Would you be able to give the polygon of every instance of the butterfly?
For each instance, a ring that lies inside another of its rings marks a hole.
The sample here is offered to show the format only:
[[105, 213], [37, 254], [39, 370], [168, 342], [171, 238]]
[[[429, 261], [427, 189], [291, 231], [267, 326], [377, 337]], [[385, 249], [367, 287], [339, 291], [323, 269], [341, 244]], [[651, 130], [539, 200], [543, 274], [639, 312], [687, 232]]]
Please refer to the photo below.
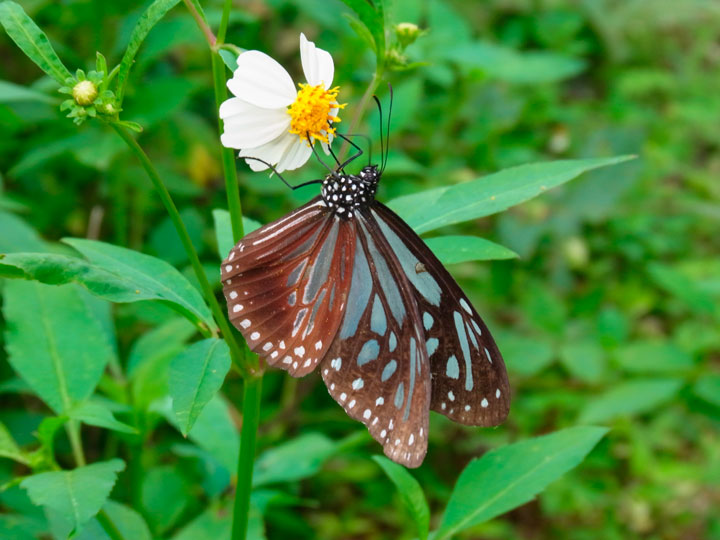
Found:
[[357, 174], [347, 174], [344, 167], [363, 152], [351, 140], [339, 135], [360, 151], [320, 180], [305, 183], [322, 183], [321, 194], [284, 217], [250, 233], [236, 244], [222, 263], [221, 276], [230, 319], [247, 341], [250, 348], [269, 364], [300, 378], [319, 368], [328, 391], [349, 416], [363, 423], [391, 460], [411, 468], [420, 466], [427, 452], [430, 409], [464, 425], [493, 426], [502, 423], [509, 413], [510, 393], [504, 361], [489, 330], [459, 286], [424, 242], [398, 215], [374, 198], [387, 160], [386, 150], [380, 165], [367, 165]]

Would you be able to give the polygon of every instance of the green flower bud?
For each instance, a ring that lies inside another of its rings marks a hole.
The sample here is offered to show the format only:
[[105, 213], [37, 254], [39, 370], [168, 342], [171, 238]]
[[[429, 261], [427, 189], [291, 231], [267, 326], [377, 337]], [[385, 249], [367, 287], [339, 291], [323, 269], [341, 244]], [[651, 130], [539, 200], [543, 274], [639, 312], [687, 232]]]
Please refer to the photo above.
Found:
[[83, 80], [74, 85], [72, 90], [72, 94], [75, 101], [78, 105], [85, 106], [92, 104], [97, 97], [98, 93], [97, 88], [94, 83], [88, 80]]
[[397, 38], [402, 48], [404, 48], [416, 41], [424, 32], [415, 24], [406, 22], [396, 24], [395, 29]]

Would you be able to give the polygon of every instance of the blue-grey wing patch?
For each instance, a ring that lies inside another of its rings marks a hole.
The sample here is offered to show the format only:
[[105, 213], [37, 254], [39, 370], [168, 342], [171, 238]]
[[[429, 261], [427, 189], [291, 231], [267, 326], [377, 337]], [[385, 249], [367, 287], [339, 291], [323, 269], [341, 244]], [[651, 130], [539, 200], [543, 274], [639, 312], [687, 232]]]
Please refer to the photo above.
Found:
[[391, 249], [385, 240], [373, 233], [372, 224], [360, 217], [352, 222], [357, 231], [350, 292], [343, 320], [335, 339], [321, 365], [321, 373], [330, 394], [345, 410], [348, 415], [364, 423], [373, 437], [382, 444], [386, 455], [391, 459], [409, 467], [418, 467], [422, 462], [427, 450], [428, 427], [430, 398], [430, 372], [421, 319], [411, 291], [411, 285], [399, 266]]
[[456, 282], [421, 239], [398, 217], [378, 202], [371, 211], [379, 227], [413, 286], [414, 298], [421, 317], [425, 348], [429, 358], [432, 381], [431, 408], [457, 422], [469, 425], [491, 426], [503, 423], [509, 411], [510, 391], [504, 361], [488, 329]]

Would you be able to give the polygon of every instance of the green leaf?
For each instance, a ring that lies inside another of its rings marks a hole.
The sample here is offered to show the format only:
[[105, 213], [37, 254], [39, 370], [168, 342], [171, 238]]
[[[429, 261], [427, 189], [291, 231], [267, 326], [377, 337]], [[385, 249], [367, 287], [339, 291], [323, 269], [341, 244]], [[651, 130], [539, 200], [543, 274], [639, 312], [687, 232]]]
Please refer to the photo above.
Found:
[[518, 257], [516, 253], [505, 247], [485, 239], [473, 236], [440, 236], [423, 240], [443, 264], [452, 264], [470, 261], [478, 261], [504, 259], [508, 259]]
[[628, 372], [661, 373], [669, 373], [686, 371], [692, 368], [694, 364], [691, 356], [683, 350], [671, 343], [659, 341], [635, 341], [635, 342], [622, 346], [616, 350], [616, 359], [622, 369]]
[[182, 433], [186, 436], [206, 404], [219, 390], [230, 367], [231, 361], [228, 347], [224, 340], [213, 338], [209, 338], [195, 343], [173, 359], [170, 366], [170, 373], [169, 384], [170, 394], [173, 399], [173, 407]]
[[581, 340], [583, 341], [571, 342], [563, 345], [559, 352], [561, 362], [570, 373], [577, 378], [583, 381], [591, 383], [596, 383], [600, 381], [605, 371], [605, 357], [604, 352], [601, 346], [594, 342], [589, 340]]
[[29, 466], [28, 458], [17, 444], [12, 436], [4, 424], [0, 421], [0, 458], [7, 458]]
[[319, 433], [307, 433], [283, 444], [266, 451], [256, 460], [253, 478], [253, 486], [259, 486], [277, 482], [289, 482], [299, 480], [313, 475], [320, 470], [322, 463], [336, 451], [336, 444], [326, 436]]
[[393, 462], [383, 456], [375, 455], [373, 458], [397, 488], [418, 529], [418, 536], [420, 540], [426, 540], [429, 532], [430, 513], [428, 504], [422, 489], [419, 483], [404, 467]]
[[[0, 103], [8, 103], [33, 101], [52, 104], [56, 103], [57, 100], [41, 92], [6, 81], [0, 80]], [[2, 6], [0, 3], [0, 10]]]
[[716, 310], [716, 302], [710, 297], [699, 287], [697, 283], [679, 271], [669, 266], [658, 263], [650, 263], [648, 267], [648, 272], [655, 283], [669, 293], [681, 300], [692, 310], [699, 313], [706, 313], [713, 314]]
[[219, 49], [218, 53], [226, 66], [230, 71], [234, 73], [237, 69], [237, 60], [238, 56], [235, 52], [225, 49]]
[[597, 168], [618, 164], [633, 158], [633, 156], [619, 156], [619, 157], [572, 160], [560, 160], [551, 162], [528, 164], [510, 168], [472, 181], [454, 185], [446, 188], [434, 189], [429, 193], [419, 193], [398, 198], [390, 202], [389, 206], [394, 210], [419, 234], [445, 226], [486, 216], [496, 213], [540, 195], [546, 191], [569, 181], [583, 173]]
[[51, 285], [61, 285], [74, 282], [86, 287], [90, 292], [106, 300], [119, 303], [134, 302], [145, 300], [157, 300], [169, 306], [198, 326], [215, 328], [215, 323], [199, 292], [181, 273], [165, 261], [127, 249], [89, 240], [65, 239], [90, 260], [56, 254], [15, 253], [0, 258], [0, 277], [24, 278]]
[[[220, 393], [216, 393], [203, 409], [188, 434], [188, 438], [209, 454], [221, 465], [226, 468], [228, 472], [235, 470], [239, 446], [239, 436], [238, 431], [233, 421], [228, 405]], [[153, 408], [165, 417], [168, 422], [180, 431], [177, 418], [172, 408], [171, 398], [153, 403]]]
[[382, 9], [375, 9], [372, 4], [365, 0], [342, 0], [342, 2], [354, 11], [362, 23], [367, 28], [373, 39], [373, 48], [376, 54], [379, 64], [383, 62], [385, 54], [385, 42], [384, 19]]
[[553, 345], [547, 339], [538, 337], [530, 337], [516, 332], [497, 332], [496, 338], [507, 366], [510, 371], [526, 376], [537, 374], [550, 364], [554, 356]]
[[31, 60], [41, 69], [61, 85], [65, 84], [66, 79], [73, 77], [58, 57], [46, 35], [25, 12], [19, 4], [10, 1], [0, 2], [0, 22], [10, 37]]
[[134, 28], [132, 33], [126, 50], [121, 61], [117, 77], [117, 89], [116, 94], [118, 102], [122, 103], [123, 98], [128, 76], [136, 55], [140, 47], [150, 31], [165, 15], [172, 8], [179, 3], [179, 0], [155, 0], [141, 16]]
[[144, 511], [154, 532], [159, 536], [173, 526], [181, 516], [188, 505], [191, 495], [188, 483], [179, 468], [167, 465], [154, 467], [144, 471], [142, 481], [142, 504]]
[[117, 420], [109, 409], [103, 405], [97, 402], [84, 402], [74, 407], [67, 413], [70, 418], [77, 420], [89, 425], [106, 428], [125, 433], [137, 433], [136, 429], [124, 423]]
[[[152, 536], [149, 529], [142, 516], [137, 512], [131, 508], [115, 501], [108, 499], [103, 508], [110, 521], [118, 530], [122, 538], [128, 540], [152, 540]], [[115, 540], [110, 537], [99, 523], [96, 517], [78, 534], [72, 540]]]
[[124, 287], [118, 287], [118, 292], [122, 300], [107, 299], [115, 301], [129, 301], [130, 296], [135, 295], [135, 300], [154, 299], [161, 300], [175, 306], [193, 320], [203, 321], [209, 329], [217, 329], [209, 309], [198, 290], [176, 269], [162, 260], [128, 249], [97, 241], [65, 237], [64, 242], [72, 246], [88, 259], [94, 266], [115, 275], [116, 279], [124, 283]]
[[81, 293], [74, 285], [55, 287], [32, 282], [18, 280], [6, 282], [4, 312], [7, 323], [6, 337], [7, 349], [11, 366], [56, 413], [68, 413], [77, 402], [85, 401], [93, 392], [113, 352], [108, 343], [104, 330], [82, 298]]
[[469, 527], [489, 520], [529, 501], [549, 484], [580, 463], [608, 430], [604, 428], [580, 426], [562, 430], [551, 434], [522, 441], [486, 453], [482, 458], [473, 460], [463, 471], [453, 491], [434, 540], [446, 539]]
[[[33, 228], [20, 218], [11, 213], [0, 211], [0, 231], [4, 232], [0, 236], [0, 254], [20, 252], [43, 252], [47, 251], [47, 245]], [[2, 263], [2, 258], [0, 258], [0, 263]]]
[[[227, 256], [235, 244], [233, 237], [229, 211], [221, 209], [214, 209], [212, 212], [219, 255], [222, 260]], [[261, 224], [255, 220], [242, 216], [244, 233], [247, 234], [261, 227]]]
[[700, 377], [696, 382], [693, 388], [694, 393], [708, 402], [720, 407], [720, 374], [708, 374]]
[[67, 471], [56, 471], [37, 474], [24, 479], [20, 485], [27, 490], [30, 498], [34, 504], [43, 506], [57, 512], [70, 526], [71, 530], [77, 531], [93, 517], [97, 514], [106, 502], [111, 491], [116, 481], [117, 473], [125, 468], [124, 462], [118, 458], [109, 461], [101, 462]]
[[515, 84], [536, 84], [554, 82], [578, 75], [585, 69], [586, 64], [583, 60], [547, 51], [519, 51], [488, 42], [478, 41], [473, 43], [465, 44], [449, 48], [443, 56], [447, 59], [455, 62], [462, 67], [481, 70], [490, 77]]
[[624, 416], [648, 412], [653, 410], [658, 406], [670, 400], [681, 388], [683, 381], [676, 379], [650, 379], [646, 380], [637, 380], [620, 384], [588, 402], [581, 412], [578, 421], [582, 423], [593, 422], [606, 422], [620, 416]]

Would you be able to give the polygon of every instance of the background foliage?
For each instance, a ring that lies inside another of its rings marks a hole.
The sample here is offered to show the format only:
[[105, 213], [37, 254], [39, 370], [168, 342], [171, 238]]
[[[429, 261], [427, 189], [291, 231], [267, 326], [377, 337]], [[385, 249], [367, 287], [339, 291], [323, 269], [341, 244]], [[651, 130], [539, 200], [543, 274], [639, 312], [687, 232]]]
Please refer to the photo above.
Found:
[[[720, 452], [717, 442], [720, 407], [719, 221], [720, 7], [700, 0], [451, 2], [395, 0], [391, 5], [394, 22], [413, 21], [429, 31], [395, 61], [410, 67], [387, 74], [395, 89], [390, 160], [378, 195], [383, 202], [429, 189], [460, 189], [476, 177], [530, 162], [637, 154], [636, 160], [588, 172], [575, 181], [503, 213], [466, 223], [444, 220], [443, 235], [479, 234], [514, 251], [519, 257], [480, 263], [451, 250], [453, 272], [492, 328], [508, 364], [515, 399], [508, 422], [497, 429], [468, 429], [433, 414], [427, 462], [411, 476], [382, 459], [367, 459], [379, 450], [330, 398], [316, 375], [297, 381], [273, 370], [266, 374], [250, 524], [252, 538], [416, 538], [428, 520], [442, 539], [465, 527], [465, 538], [720, 538]], [[227, 370], [224, 345], [196, 328], [215, 324], [199, 294], [190, 287], [175, 304], [158, 287], [172, 283], [175, 292], [196, 282], [183, 247], [144, 173], [115, 133], [97, 121], [76, 127], [60, 113], [58, 88], [2, 33], [0, 79], [0, 252], [37, 276], [48, 270], [26, 252], [50, 252], [69, 269], [58, 283], [83, 279], [91, 292], [118, 303], [111, 306], [79, 287], [14, 280], [3, 281], [0, 441], [0, 499], [0, 535], [29, 539], [50, 531], [61, 538], [82, 523], [81, 538], [107, 538], [101, 519], [112, 520], [125, 538], [216, 538], [228, 534], [228, 492], [238, 453], [240, 378], [229, 376], [222, 394], [214, 394], [221, 381], [207, 377], [200, 392], [209, 400], [201, 412], [191, 403], [172, 403], [167, 393], [200, 363]], [[218, 242], [227, 250], [225, 202], [207, 43], [181, 3], [148, 33], [129, 76], [122, 117], [145, 128], [140, 139], [171, 191], [211, 281], [217, 286]], [[345, 4], [318, 0], [269, 0], [234, 5], [227, 40], [244, 48], [264, 50], [300, 74], [297, 39], [300, 30], [334, 55], [343, 102], [358, 103], [376, 64]], [[68, 67], [94, 70], [98, 50], [114, 65], [122, 58], [137, 20], [150, 3], [138, 1], [21, 1]], [[312, 197], [312, 189], [290, 192], [280, 182], [238, 166], [245, 214], [264, 224]], [[132, 266], [163, 277], [162, 283], [144, 283], [143, 293], [111, 287], [113, 275], [89, 273], [81, 261], [112, 260], [124, 265], [132, 255]], [[492, 504], [480, 500], [471, 515], [456, 510], [480, 491], [466, 480], [481, 481], [483, 497], [504, 481], [506, 468], [524, 479], [518, 492], [503, 489]], [[523, 467], [538, 447], [564, 462], [555, 475], [523, 477]], [[73, 429], [58, 429], [81, 421], [88, 466], [73, 469]], [[547, 483], [582, 460], [604, 431], [575, 425], [594, 424], [611, 428], [582, 464], [529, 502]], [[51, 378], [55, 366], [77, 365], [60, 393]], [[314, 163], [287, 177], [294, 182], [320, 176], [323, 169]], [[93, 239], [131, 248], [166, 262], [108, 250]], [[60, 348], [32, 337], [38, 323], [61, 342]], [[203, 2], [211, 27], [219, 23], [221, 3]], [[61, 467], [24, 478], [36, 464], [55, 461]], [[30, 369], [21, 360], [31, 356], [50, 361], [46, 369]], [[373, 114], [360, 129], [378, 138]], [[86, 258], [68, 266], [71, 245]]]

